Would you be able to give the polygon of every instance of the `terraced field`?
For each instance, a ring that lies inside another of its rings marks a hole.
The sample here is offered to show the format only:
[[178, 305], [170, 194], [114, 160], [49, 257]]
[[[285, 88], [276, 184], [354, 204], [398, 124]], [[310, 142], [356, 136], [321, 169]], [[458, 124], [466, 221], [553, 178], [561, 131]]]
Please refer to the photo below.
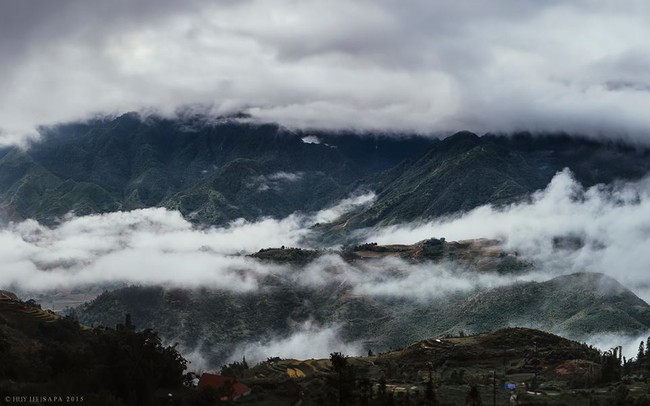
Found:
[[331, 363], [327, 360], [305, 360], [286, 359], [263, 363], [257, 368], [254, 379], [258, 383], [263, 383], [266, 381], [275, 381], [289, 378], [296, 379], [306, 379], [325, 376], [332, 372]]
[[[603, 366], [601, 354], [589, 346], [537, 330], [521, 328], [509, 328], [490, 333], [458, 337], [434, 338], [418, 342], [404, 349], [394, 350], [367, 357], [347, 357], [347, 363], [355, 372], [346, 379], [355, 387], [351, 395], [360, 400], [365, 397], [369, 404], [424, 404], [430, 378], [437, 398], [441, 405], [459, 405], [464, 403], [471, 387], [475, 387], [484, 404], [508, 404], [510, 397], [515, 394], [522, 404], [558, 406], [563, 405], [584, 406], [613, 404], [613, 400], [627, 402], [616, 404], [646, 405], [648, 386], [643, 377], [628, 377], [625, 384], [604, 381], [600, 378]], [[254, 388], [252, 395], [241, 402], [246, 404], [267, 405], [286, 404], [302, 396], [303, 405], [334, 404], [327, 402], [338, 397], [339, 374], [335, 372], [329, 359], [309, 360], [273, 359], [242, 372], [241, 381]], [[630, 372], [635, 367], [629, 364]]]
[[11, 299], [3, 298], [0, 302], [0, 313], [14, 313], [23, 316], [23, 319], [50, 323], [60, 319], [62, 317], [51, 311], [41, 309], [38, 305]]

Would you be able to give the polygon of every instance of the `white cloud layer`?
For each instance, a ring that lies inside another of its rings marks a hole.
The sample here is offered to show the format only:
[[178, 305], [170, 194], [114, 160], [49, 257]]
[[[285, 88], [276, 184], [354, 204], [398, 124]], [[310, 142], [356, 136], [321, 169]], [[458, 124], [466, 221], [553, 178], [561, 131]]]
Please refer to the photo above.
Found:
[[[545, 280], [557, 275], [584, 271], [599, 272], [612, 276], [645, 300], [650, 302], [650, 281], [647, 270], [650, 259], [650, 179], [608, 187], [600, 186], [584, 189], [566, 170], [557, 174], [547, 189], [537, 192], [529, 201], [498, 209], [486, 205], [461, 215], [439, 219], [425, 224], [408, 224], [366, 231], [370, 240], [382, 243], [410, 243], [433, 237], [445, 237], [448, 241], [475, 238], [500, 238], [507, 248], [538, 265], [534, 271], [515, 276], [468, 271], [454, 264], [410, 263], [394, 258], [349, 263], [336, 255], [326, 255], [299, 269], [255, 261], [241, 255], [271, 246], [299, 246], [306, 241], [314, 241], [310, 226], [318, 222], [331, 221], [351, 209], [373, 202], [373, 193], [352, 197], [331, 208], [313, 214], [295, 214], [282, 219], [263, 219], [257, 222], [235, 221], [226, 227], [200, 229], [188, 222], [177, 212], [156, 208], [81, 217], [71, 217], [55, 228], [47, 228], [32, 220], [11, 224], [0, 231], [0, 288], [44, 293], [52, 289], [116, 284], [171, 285], [191, 288], [202, 287], [240, 292], [254, 291], [261, 287], [261, 278], [273, 274], [300, 285], [316, 288], [333, 283], [350, 285], [354, 294], [376, 297], [400, 297], [426, 301], [452, 294], [507, 285], [516, 281]], [[272, 337], [264, 341], [241, 344], [233, 359], [245, 355], [251, 362], [270, 354], [286, 357], [305, 358], [327, 356], [332, 350], [353, 354], [360, 346], [356, 343], [340, 343], [339, 327], [306, 324], [291, 338]], [[603, 348], [624, 341], [629, 348], [640, 338], [611, 336], [586, 340]], [[570, 237], [572, 243], [582, 241], [582, 246], [569, 248], [556, 245], [557, 237]], [[323, 353], [312, 353], [313, 348], [323, 349]]]
[[[80, 286], [122, 283], [153, 285], [166, 284], [189, 287], [202, 287], [240, 291], [257, 290], [259, 277], [272, 273], [283, 273], [282, 268], [250, 259], [244, 255], [272, 246], [299, 246], [311, 232], [309, 227], [324, 219], [335, 218], [360, 205], [368, 204], [374, 197], [373, 193], [352, 197], [322, 211], [310, 214], [294, 214], [279, 220], [268, 218], [252, 222], [241, 219], [232, 222], [226, 227], [197, 228], [183, 218], [179, 212], [158, 208], [152, 208], [79, 217], [71, 217], [58, 226], [50, 229], [31, 220], [10, 224], [0, 231], [0, 282], [3, 287], [31, 291], [43, 291]], [[280, 173], [279, 178], [292, 178], [292, 174]]]
[[1, 258], [0, 278], [5, 286], [13, 286], [28, 290], [44, 290], [75, 286], [93, 285], [120, 282], [151, 284], [170, 283], [181, 286], [196, 286], [200, 283], [210, 287], [243, 291], [257, 288], [256, 275], [267, 273], [271, 269], [234, 253], [254, 251], [273, 241], [289, 245], [295, 244], [304, 233], [299, 218], [292, 216], [279, 221], [268, 219], [253, 223], [238, 220], [228, 227], [202, 230], [196, 229], [178, 213], [159, 208], [73, 218], [54, 229], [46, 228], [31, 220], [12, 225], [0, 233], [0, 254]]
[[560, 130], [649, 141], [650, 117], [645, 110], [650, 101], [650, 24], [650, 4], [639, 0], [616, 5], [591, 1], [547, 2], [504, 0], [499, 2], [395, 1], [292, 0], [264, 1], [151, 0], [127, 1], [34, 0], [28, 1], [0, 0], [0, 143], [18, 142], [27, 134], [34, 135], [36, 125], [80, 119], [99, 113], [117, 113], [134, 110], [172, 114], [181, 105], [204, 105], [214, 115], [244, 110], [259, 119], [277, 121], [287, 126], [379, 130], [413, 130], [432, 134], [465, 129], [477, 131]]
[[303, 172], [292, 173], [280, 171], [267, 175], [261, 175], [250, 180], [249, 187], [255, 187], [259, 191], [266, 191], [272, 189], [280, 192], [284, 187], [302, 179], [304, 174]]
[[[32, 220], [11, 224], [0, 232], [0, 280], [3, 286], [28, 291], [40, 291], [68, 287], [122, 283], [139, 284], [169, 284], [188, 287], [202, 286], [238, 291], [258, 290], [260, 277], [271, 274], [281, 275], [304, 286], [319, 287], [335, 282], [349, 284], [356, 294], [372, 296], [395, 296], [423, 300], [443, 297], [450, 294], [507, 285], [515, 281], [544, 280], [559, 275], [585, 271], [602, 273], [612, 276], [645, 300], [650, 302], [650, 279], [646, 271], [650, 259], [650, 180], [608, 187], [598, 186], [586, 189], [578, 185], [567, 170], [557, 174], [547, 188], [534, 194], [530, 201], [501, 208], [483, 206], [462, 215], [438, 219], [428, 223], [406, 224], [365, 231], [368, 240], [382, 244], [414, 242], [434, 237], [444, 237], [449, 241], [476, 238], [503, 239], [505, 250], [518, 252], [522, 259], [532, 261], [536, 266], [534, 270], [517, 275], [498, 275], [468, 271], [453, 263], [426, 263], [414, 264], [395, 258], [388, 258], [348, 263], [337, 255], [325, 255], [297, 271], [288, 267], [251, 260], [244, 255], [272, 246], [309, 246], [317, 241], [311, 225], [332, 220], [353, 208], [369, 204], [375, 198], [372, 193], [351, 197], [328, 209], [313, 214], [295, 214], [282, 219], [264, 219], [254, 222], [238, 220], [226, 227], [201, 229], [192, 225], [177, 212], [156, 208], [71, 218], [54, 228], [47, 228]], [[582, 246], [571, 248], [557, 246], [557, 237], [569, 237], [574, 243], [581, 240]]]
[[[535, 194], [531, 202], [518, 204], [499, 209], [491, 206], [483, 206], [459, 216], [440, 219], [424, 224], [399, 225], [374, 231], [367, 239], [381, 243], [390, 243], [421, 240], [433, 237], [444, 237], [448, 240], [475, 238], [496, 238], [504, 240], [506, 249], [517, 251], [523, 258], [532, 260], [542, 270], [553, 275], [585, 271], [603, 273], [613, 277], [647, 301], [650, 301], [650, 278], [647, 273], [650, 259], [650, 179], [608, 187], [600, 185], [585, 189], [576, 182], [569, 171], [565, 170], [557, 174], [546, 189]], [[567, 237], [582, 240], [584, 244], [580, 249], [559, 249], [554, 242], [555, 237]]]
[[361, 261], [347, 262], [337, 255], [324, 255], [307, 265], [295, 275], [295, 280], [303, 286], [312, 287], [321, 287], [333, 283], [350, 285], [354, 294], [364, 296], [393, 298], [397, 297], [424, 302], [434, 299], [442, 299], [456, 293], [475, 291], [479, 289], [488, 289], [512, 284], [518, 281], [546, 281], [549, 273], [533, 271], [518, 275], [500, 275], [469, 270], [458, 264], [449, 262], [435, 263], [430, 262], [414, 263], [393, 257]]
[[328, 358], [330, 353], [339, 352], [351, 356], [357, 356], [363, 354], [363, 345], [359, 342], [345, 342], [341, 337], [341, 326], [337, 325], [327, 326], [320, 326], [307, 322], [295, 327], [295, 333], [288, 337], [276, 337], [266, 340], [257, 342], [240, 344], [233, 350], [232, 355], [228, 362], [239, 361], [245, 356], [248, 362], [255, 363], [263, 361], [270, 357], [279, 357], [285, 359], [298, 359], [303, 360], [313, 358], [317, 359]]

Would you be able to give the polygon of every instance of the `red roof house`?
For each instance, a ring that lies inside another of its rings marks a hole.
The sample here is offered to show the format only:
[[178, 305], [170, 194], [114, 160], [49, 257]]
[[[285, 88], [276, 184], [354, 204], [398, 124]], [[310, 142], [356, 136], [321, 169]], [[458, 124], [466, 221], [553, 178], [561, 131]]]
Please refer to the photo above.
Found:
[[210, 387], [217, 390], [223, 391], [222, 400], [236, 400], [241, 397], [249, 395], [251, 393], [251, 389], [247, 386], [239, 382], [233, 377], [216, 375], [208, 373], [203, 373], [199, 379], [198, 390], [201, 390]]

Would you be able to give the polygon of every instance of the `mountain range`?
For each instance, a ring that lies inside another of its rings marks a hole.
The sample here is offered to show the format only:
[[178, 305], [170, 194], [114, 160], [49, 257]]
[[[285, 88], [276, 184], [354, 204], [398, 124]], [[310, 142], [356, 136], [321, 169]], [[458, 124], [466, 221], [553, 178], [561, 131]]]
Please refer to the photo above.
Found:
[[[6, 221], [33, 219], [51, 227], [69, 216], [157, 207], [175, 210], [199, 226], [224, 225], [238, 218], [285, 217], [296, 212], [312, 212], [326, 208], [354, 194], [373, 192], [376, 199], [326, 224], [318, 224], [312, 229], [334, 240], [349, 230], [423, 220], [466, 211], [485, 204], [498, 206], [528, 199], [535, 191], [545, 188], [557, 172], [569, 167], [576, 180], [585, 186], [644, 178], [650, 171], [649, 148], [564, 134], [475, 134], [463, 131], [440, 140], [411, 134], [367, 134], [287, 129], [274, 124], [253, 123], [247, 117], [230, 117], [212, 120], [196, 117], [175, 120], [126, 114], [118, 117], [104, 118], [41, 129], [41, 138], [24, 148], [13, 147], [0, 150], [0, 209]], [[581, 340], [600, 333], [642, 334], [650, 329], [650, 306], [608, 276], [583, 272], [536, 282], [522, 281], [484, 289], [468, 288], [438, 295], [376, 294], [358, 291], [352, 282], [335, 278], [319, 286], [296, 282], [323, 257], [336, 258], [329, 271], [344, 273], [339, 267], [374, 264], [364, 271], [384, 273], [397, 281], [408, 277], [412, 264], [425, 268], [446, 263], [454, 276], [470, 279], [477, 275], [516, 278], [535, 267], [492, 240], [448, 241], [432, 238], [410, 245], [361, 244], [333, 252], [282, 248], [262, 250], [246, 259], [263, 266], [270, 261], [281, 264], [288, 273], [265, 273], [257, 283], [263, 288], [250, 292], [159, 286], [129, 286], [102, 293], [96, 299], [70, 312], [87, 325], [116, 325], [128, 312], [139, 327], [156, 329], [166, 340], [177, 340], [188, 350], [198, 349], [213, 363], [223, 362], [232, 352], [233, 346], [291, 337], [302, 325], [340, 329], [341, 340], [381, 349], [403, 346], [433, 336], [486, 331], [509, 326], [531, 326]]]
[[116, 118], [64, 125], [44, 129], [41, 140], [34, 142], [25, 150], [14, 147], [0, 151], [0, 203], [10, 219], [34, 218], [50, 224], [71, 211], [79, 215], [158, 206], [179, 210], [187, 217], [207, 224], [221, 224], [240, 217], [251, 219], [263, 216], [285, 216], [297, 210], [316, 210], [340, 199], [348, 193], [352, 183], [366, 176], [389, 168], [427, 147], [434, 141], [419, 137], [398, 138], [385, 136], [367, 137], [351, 134], [303, 133], [290, 131], [271, 124], [263, 125], [247, 124], [229, 118], [213, 124], [188, 120], [182, 122], [160, 119], [141, 120], [136, 114], [127, 114]]
[[0, 207], [9, 221], [30, 218], [52, 225], [70, 212], [81, 215], [147, 207], [164, 207], [180, 211], [187, 219], [204, 224], [224, 224], [237, 218], [282, 217], [294, 212], [319, 210], [355, 192], [371, 190], [378, 194], [374, 204], [337, 221], [352, 228], [417, 220], [467, 210], [488, 203], [496, 205], [517, 201], [546, 186], [557, 171], [569, 167], [579, 182], [586, 186], [640, 178], [650, 171], [650, 151], [645, 148], [560, 134], [544, 135], [519, 134], [508, 136], [461, 132], [442, 140], [402, 134], [366, 134], [289, 130], [273, 124], [255, 124], [236, 117], [212, 121], [196, 118], [173, 120], [158, 118], [143, 119], [135, 114], [43, 128], [40, 140], [32, 142], [26, 149], [6, 148], [0, 151]]

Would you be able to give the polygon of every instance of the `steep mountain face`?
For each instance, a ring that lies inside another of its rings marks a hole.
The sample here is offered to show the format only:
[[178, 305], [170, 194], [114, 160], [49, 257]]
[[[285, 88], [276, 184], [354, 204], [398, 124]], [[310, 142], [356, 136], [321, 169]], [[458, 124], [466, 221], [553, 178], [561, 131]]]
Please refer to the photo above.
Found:
[[262, 216], [285, 216], [296, 211], [318, 210], [358, 190], [370, 189], [379, 193], [376, 202], [364, 210], [341, 219], [335, 225], [351, 228], [416, 220], [470, 209], [489, 203], [497, 205], [512, 202], [546, 186], [556, 172], [568, 166], [583, 185], [639, 178], [650, 171], [650, 151], [559, 135], [538, 137], [522, 134], [509, 137], [490, 135], [480, 137], [464, 131], [441, 141], [409, 136], [392, 137], [366, 134], [290, 131], [271, 124], [251, 124], [234, 118], [209, 123], [193, 118], [180, 120], [142, 119], [132, 113], [118, 118], [62, 125], [42, 130], [42, 140], [32, 144], [28, 150], [6, 149], [0, 151], [0, 207], [10, 219], [34, 218], [49, 224], [72, 210], [79, 215], [157, 206], [178, 210], [193, 221], [209, 224], [222, 224], [240, 217], [252, 219]]
[[186, 216], [205, 223], [223, 223], [238, 217], [253, 218], [263, 215], [285, 216], [297, 210], [312, 210], [320, 208], [347, 195], [352, 183], [370, 174], [392, 167], [430, 145], [433, 141], [422, 138], [363, 137], [352, 134], [307, 133], [287, 131], [275, 125], [254, 125], [231, 119], [209, 124], [196, 120], [175, 121], [160, 119], [141, 120], [137, 115], [129, 114], [113, 119], [65, 125], [43, 130], [43, 140], [33, 143], [26, 152], [14, 148], [0, 152], [0, 202], [12, 218], [34, 218], [48, 222], [70, 211], [83, 214], [157, 206], [180, 210]]
[[461, 301], [450, 309], [449, 319], [459, 321], [458, 328], [466, 328], [472, 331], [482, 331], [512, 325], [526, 325], [582, 339], [591, 335], [607, 331], [625, 334], [642, 334], [650, 329], [650, 306], [615, 280], [602, 274], [588, 273], [579, 273], [558, 277], [546, 282], [533, 282], [516, 284], [480, 293]]
[[350, 227], [369, 226], [425, 219], [460, 211], [466, 211], [485, 204], [497, 205], [510, 203], [527, 196], [534, 191], [545, 187], [556, 173], [565, 168], [570, 168], [579, 182], [588, 187], [598, 183], [610, 183], [618, 179], [637, 179], [650, 172], [650, 151], [611, 143], [604, 143], [560, 135], [537, 137], [522, 133], [511, 137], [488, 135], [481, 137], [469, 132], [460, 132], [431, 146], [425, 154], [407, 161], [367, 180], [369, 187], [377, 192], [378, 196], [374, 204], [360, 213], [352, 214], [339, 222]]
[[11, 149], [0, 160], [0, 205], [9, 215], [13, 219], [20, 219], [30, 217], [38, 219], [51, 219], [71, 211], [75, 212], [81, 215], [97, 212], [108, 212], [120, 209], [121, 205], [113, 196], [100, 186], [96, 184], [82, 181], [75, 181], [57, 176], [43, 166], [26, 153], [17, 149]]
[[344, 341], [362, 340], [368, 347], [380, 349], [403, 346], [431, 336], [457, 333], [461, 330], [468, 332], [490, 331], [509, 326], [530, 326], [558, 333], [576, 339], [584, 339], [596, 333], [642, 334], [650, 329], [650, 306], [611, 278], [597, 274], [582, 273], [556, 278], [546, 282], [528, 282], [472, 294], [468, 293], [425, 301], [385, 296], [366, 296], [355, 294], [349, 285], [334, 284], [316, 289], [297, 285], [291, 277], [268, 277], [262, 291], [244, 294], [208, 290], [166, 289], [159, 287], [130, 287], [104, 293], [92, 302], [75, 310], [75, 314], [82, 322], [109, 325], [119, 322], [124, 313], [131, 313], [140, 327], [157, 329], [163, 337], [179, 341], [189, 348], [203, 347], [213, 362], [219, 362], [229, 356], [238, 344], [263, 341], [272, 337], [287, 337], [296, 331], [297, 326], [307, 322], [323, 326], [340, 323]]

